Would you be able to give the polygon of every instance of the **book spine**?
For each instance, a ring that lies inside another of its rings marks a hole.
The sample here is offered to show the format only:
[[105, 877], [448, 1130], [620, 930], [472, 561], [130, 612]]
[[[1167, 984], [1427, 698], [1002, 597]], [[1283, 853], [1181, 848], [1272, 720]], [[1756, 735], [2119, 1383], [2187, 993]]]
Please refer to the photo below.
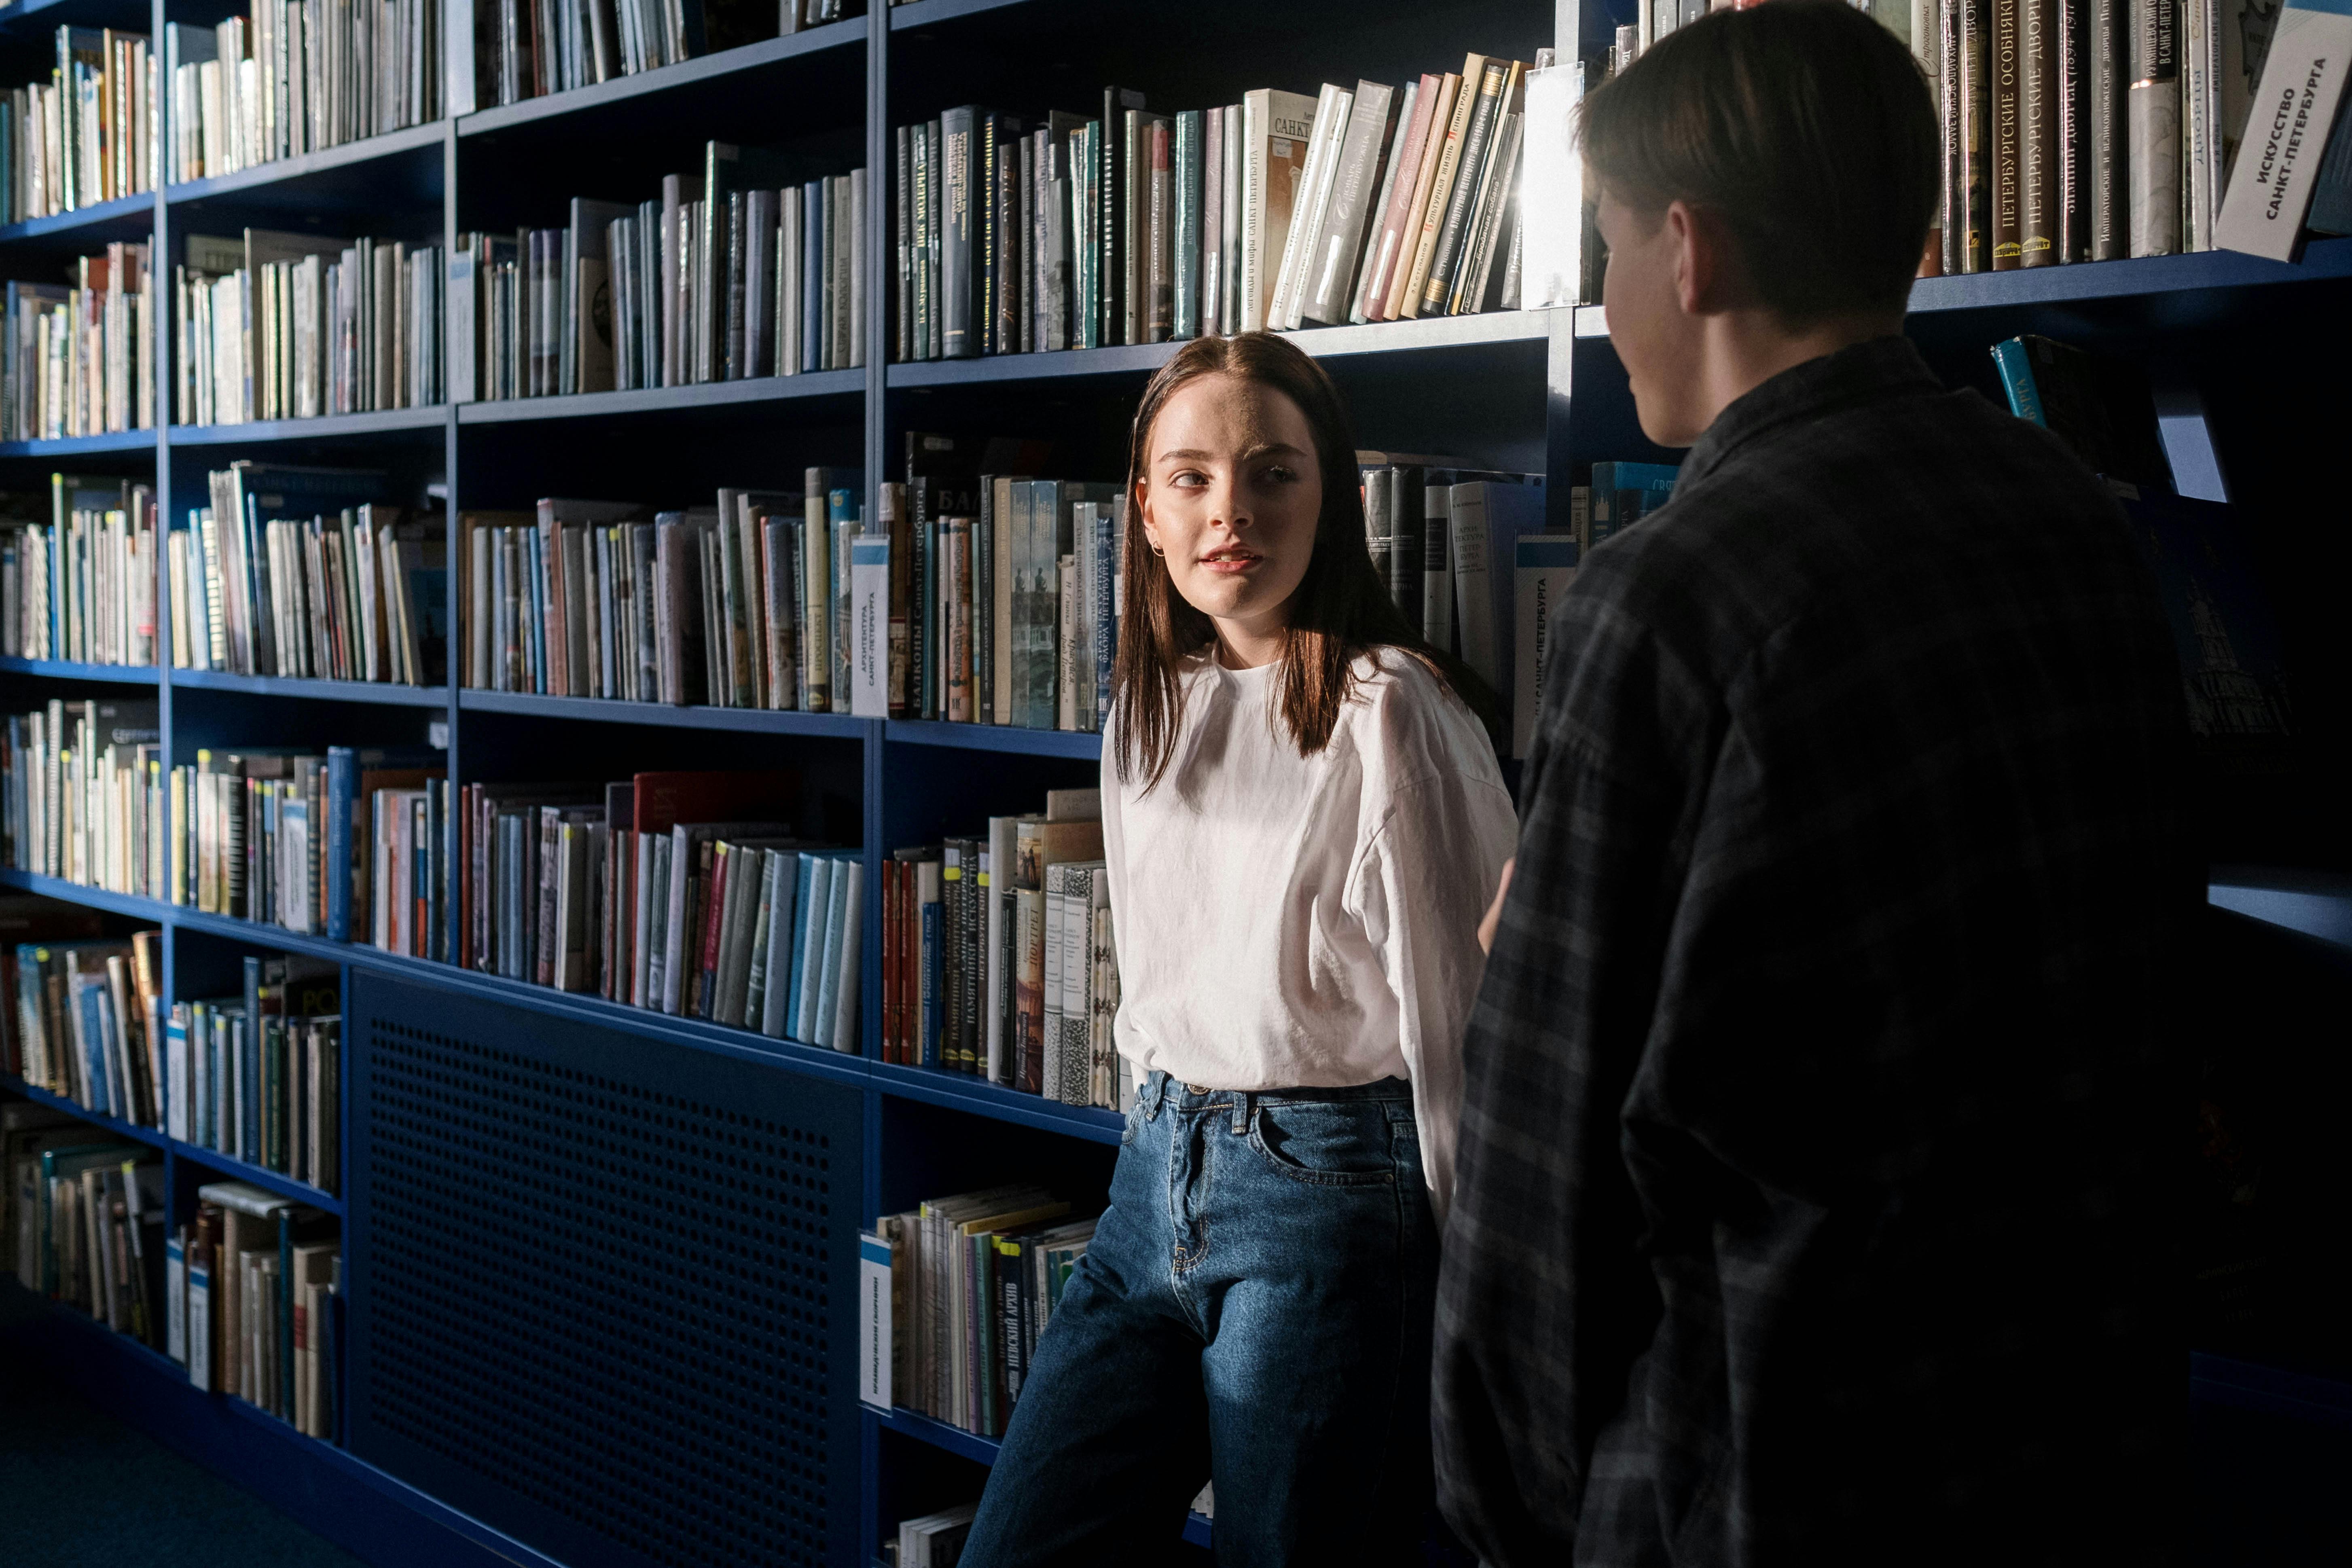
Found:
[[979, 163], [975, 110], [968, 108], [949, 110], [940, 120], [944, 181], [941, 195], [940, 327], [943, 357], [975, 357], [982, 352], [982, 322], [974, 318], [979, 298], [974, 225]]
[[1174, 224], [1171, 336], [1178, 341], [1201, 336], [1201, 304], [1203, 254], [1201, 240], [1202, 221], [1203, 111], [1186, 110], [1176, 116], [1173, 152]]
[[1965, 239], [1963, 271], [1982, 272], [1992, 268], [1992, 73], [1990, 45], [1992, 0], [1948, 0], [1956, 16], [1958, 113], [1957, 175], [1960, 183], [1953, 200]]
[[1993, 270], [2015, 269], [2023, 264], [2022, 12], [2033, 0], [1990, 0], [1990, 143], [1991, 264]]
[[2058, 0], [2015, 0], [2019, 37], [2018, 98], [2020, 185], [2019, 213], [2020, 266], [2050, 266], [2061, 258], [2056, 247], [2063, 196], [2063, 154], [2058, 94], [2062, 51], [2059, 37]]
[[2089, 15], [2092, 0], [2055, 0], [2058, 61], [2055, 75], [2057, 92], [2057, 129], [2054, 151], [2058, 164], [2058, 185], [2056, 259], [2066, 264], [2090, 259], [2091, 195], [2089, 178]]
[[2180, 248], [2181, 188], [2180, 106], [2179, 86], [2178, 8], [2173, 0], [2134, 0], [2133, 62], [2126, 102], [2127, 132], [2126, 168], [2129, 184], [2129, 254], [2134, 257], [2173, 254]]
[[2128, 84], [2130, 31], [2126, 0], [2086, 0], [2086, 71], [2088, 89], [2084, 145], [2085, 174], [2090, 204], [2089, 258], [2095, 260], [2121, 259], [2129, 254], [2129, 198], [2126, 182], [2124, 109]]

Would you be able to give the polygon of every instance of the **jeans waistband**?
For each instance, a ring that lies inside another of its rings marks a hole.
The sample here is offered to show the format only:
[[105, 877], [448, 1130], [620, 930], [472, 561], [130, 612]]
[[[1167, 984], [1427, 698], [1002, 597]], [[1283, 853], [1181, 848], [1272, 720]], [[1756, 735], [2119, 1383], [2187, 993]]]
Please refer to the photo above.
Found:
[[1412, 1102], [1412, 1087], [1408, 1079], [1391, 1077], [1359, 1085], [1244, 1090], [1196, 1086], [1173, 1079], [1164, 1071], [1153, 1070], [1138, 1090], [1138, 1104], [1148, 1119], [1164, 1106], [1181, 1110], [1232, 1107], [1239, 1116], [1246, 1116], [1246, 1107], [1259, 1103], [1307, 1102]]

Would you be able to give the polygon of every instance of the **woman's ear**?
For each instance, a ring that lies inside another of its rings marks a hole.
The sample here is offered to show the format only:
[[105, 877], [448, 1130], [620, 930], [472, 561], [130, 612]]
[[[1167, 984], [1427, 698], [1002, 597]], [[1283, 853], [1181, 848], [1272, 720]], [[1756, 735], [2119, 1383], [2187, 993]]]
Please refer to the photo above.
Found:
[[1152, 521], [1148, 479], [1139, 478], [1133, 488], [1131, 501], [1140, 521], [1149, 546], [1154, 553], [1160, 553], [1162, 548]]

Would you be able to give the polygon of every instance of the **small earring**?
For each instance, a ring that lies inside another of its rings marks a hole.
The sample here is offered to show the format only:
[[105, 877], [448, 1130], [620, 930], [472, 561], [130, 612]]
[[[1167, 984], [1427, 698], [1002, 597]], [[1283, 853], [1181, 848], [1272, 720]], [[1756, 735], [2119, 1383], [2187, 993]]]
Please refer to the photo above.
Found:
[[1155, 542], [1150, 545], [1151, 552], [1156, 556], [1165, 557], [1165, 550]]

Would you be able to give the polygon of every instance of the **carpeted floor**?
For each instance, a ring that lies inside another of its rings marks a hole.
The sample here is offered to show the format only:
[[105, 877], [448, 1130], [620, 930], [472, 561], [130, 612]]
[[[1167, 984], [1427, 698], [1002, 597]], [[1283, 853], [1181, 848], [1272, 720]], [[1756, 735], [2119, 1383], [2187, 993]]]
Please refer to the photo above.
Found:
[[[361, 1561], [309, 1531], [245, 1491], [39, 1379], [15, 1342], [0, 1332], [0, 1564], [45, 1568], [363, 1568]], [[13, 1288], [0, 1289], [0, 1331], [26, 1312], [43, 1310]]]

